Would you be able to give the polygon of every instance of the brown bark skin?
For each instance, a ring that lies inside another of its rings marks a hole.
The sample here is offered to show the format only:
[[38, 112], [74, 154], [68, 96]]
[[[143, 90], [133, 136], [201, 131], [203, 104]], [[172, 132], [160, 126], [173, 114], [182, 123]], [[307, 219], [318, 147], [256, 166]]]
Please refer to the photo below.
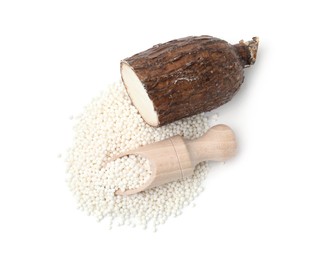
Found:
[[214, 109], [230, 101], [238, 90], [244, 79], [244, 73], [243, 68], [254, 63], [256, 57], [252, 57], [248, 44], [241, 42], [235, 45], [232, 45], [223, 40], [209, 36], [191, 36], [156, 45], [149, 49], [124, 60], [121, 62], [129, 64], [143, 84], [149, 97], [154, 102], [154, 107], [159, 119], [159, 126], [167, 124], [183, 118]]

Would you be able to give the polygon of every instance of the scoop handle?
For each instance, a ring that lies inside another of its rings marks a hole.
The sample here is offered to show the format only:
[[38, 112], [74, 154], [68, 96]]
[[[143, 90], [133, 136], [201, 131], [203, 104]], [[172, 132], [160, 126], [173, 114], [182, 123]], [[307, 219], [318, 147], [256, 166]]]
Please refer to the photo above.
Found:
[[225, 161], [235, 155], [236, 151], [236, 141], [234, 133], [231, 128], [225, 125], [220, 124], [212, 127], [202, 136], [194, 140], [185, 140], [191, 159], [192, 163], [195, 165], [203, 161]]

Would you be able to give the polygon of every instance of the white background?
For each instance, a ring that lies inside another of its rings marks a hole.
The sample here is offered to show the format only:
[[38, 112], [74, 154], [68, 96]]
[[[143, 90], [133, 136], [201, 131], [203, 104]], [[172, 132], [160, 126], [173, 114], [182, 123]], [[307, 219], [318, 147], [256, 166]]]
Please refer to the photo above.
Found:
[[[331, 20], [327, 1], [172, 1], [74, 1], [70, 0], [44, 1], [6, 1], [0, 0], [0, 254], [0, 259], [162, 259], [331, 259], [331, 137], [330, 28]], [[212, 35], [234, 43], [242, 39], [248, 40], [253, 36], [259, 36], [261, 42], [256, 65], [246, 70], [245, 82], [237, 96], [229, 103], [218, 110], [221, 116], [219, 122], [229, 124], [237, 134], [239, 148], [238, 156], [224, 165], [214, 164], [205, 184], [206, 190], [197, 200], [197, 207], [185, 209], [184, 214], [160, 227], [157, 233], [124, 227], [108, 231], [106, 221], [100, 224], [77, 209], [74, 200], [65, 183], [65, 164], [56, 156], [69, 146], [72, 135], [72, 122], [69, 117], [80, 113], [85, 105], [112, 82], [119, 79], [119, 61], [153, 45], [179, 37], [202, 34]]]

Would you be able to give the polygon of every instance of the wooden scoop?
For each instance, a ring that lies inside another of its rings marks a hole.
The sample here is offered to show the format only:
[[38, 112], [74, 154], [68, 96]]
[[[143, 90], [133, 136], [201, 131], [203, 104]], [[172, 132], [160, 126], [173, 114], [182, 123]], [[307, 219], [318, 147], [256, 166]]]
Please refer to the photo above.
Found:
[[236, 151], [236, 145], [235, 136], [232, 130], [227, 125], [216, 125], [211, 128], [202, 136], [194, 140], [187, 140], [180, 136], [175, 136], [162, 141], [146, 145], [120, 155], [112, 159], [116, 159], [130, 154], [142, 156], [149, 160], [152, 172], [151, 176], [145, 184], [138, 188], [124, 191], [117, 190], [116, 195], [129, 195], [137, 193], [147, 189], [162, 185], [166, 183], [182, 179], [193, 174], [194, 167], [199, 163], [203, 161], [224, 161], [233, 156]]

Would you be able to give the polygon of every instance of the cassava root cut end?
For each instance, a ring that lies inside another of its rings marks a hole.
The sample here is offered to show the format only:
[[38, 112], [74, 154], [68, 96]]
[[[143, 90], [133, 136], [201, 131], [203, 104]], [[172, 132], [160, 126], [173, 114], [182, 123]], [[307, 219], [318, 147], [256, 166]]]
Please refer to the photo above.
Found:
[[156, 112], [152, 101], [149, 97], [143, 84], [139, 79], [132, 68], [126, 62], [122, 62], [121, 67], [121, 72], [123, 80], [125, 83], [126, 89], [130, 97], [133, 104], [138, 110], [140, 114], [145, 121], [147, 123], [152, 126], [156, 126], [159, 125], [158, 117]]
[[123, 82], [132, 101], [145, 121], [152, 126], [161, 126], [183, 118], [214, 109], [230, 101], [244, 80], [244, 68], [255, 63], [259, 40], [256, 36], [249, 42], [240, 41], [238, 44], [232, 45], [223, 40], [209, 36], [191, 36], [156, 45], [149, 49], [126, 59], [121, 62], [121, 73]]

